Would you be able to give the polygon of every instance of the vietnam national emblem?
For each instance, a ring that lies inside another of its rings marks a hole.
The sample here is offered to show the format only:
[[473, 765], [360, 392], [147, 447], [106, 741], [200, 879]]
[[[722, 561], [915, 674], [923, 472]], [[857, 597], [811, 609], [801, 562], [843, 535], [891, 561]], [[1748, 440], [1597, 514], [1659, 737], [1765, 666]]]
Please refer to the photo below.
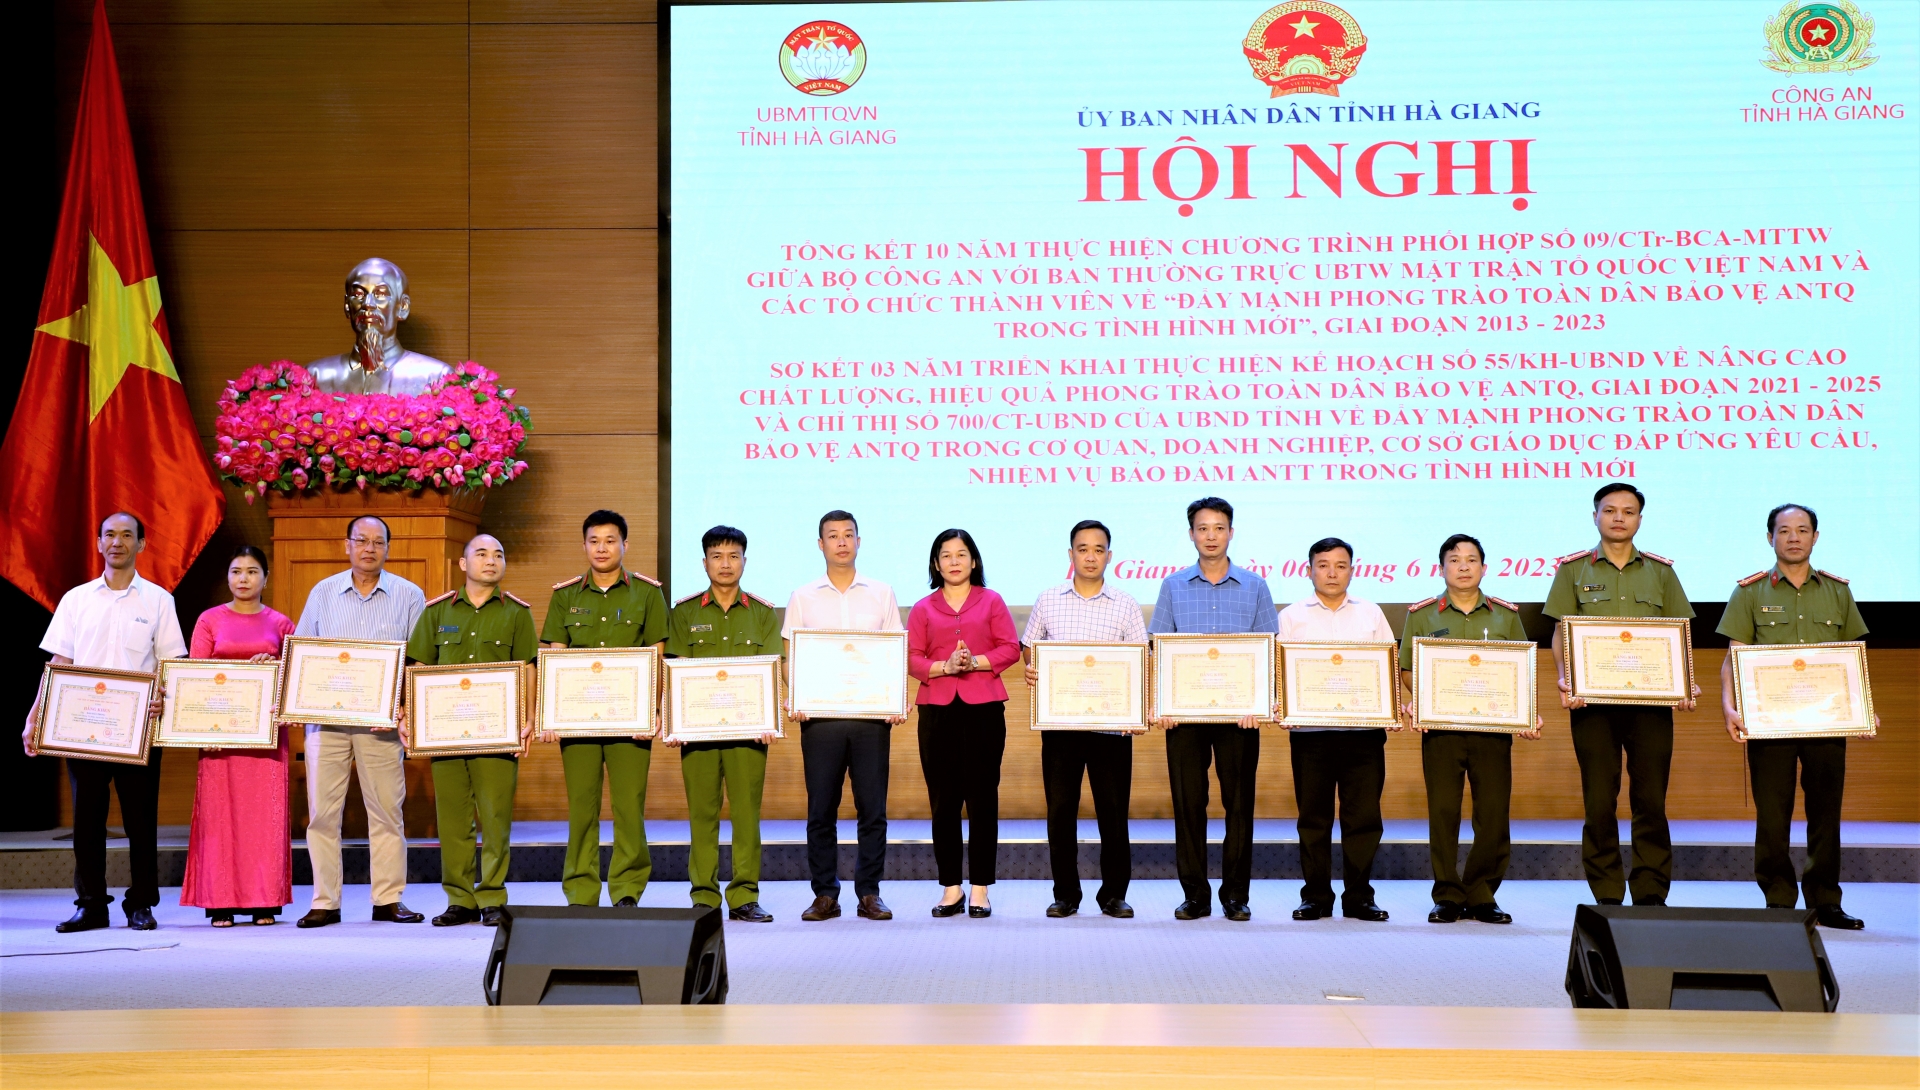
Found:
[[1792, 74], [1852, 71], [1869, 66], [1879, 58], [1868, 51], [1872, 43], [1873, 19], [1847, 0], [1807, 3], [1800, 0], [1789, 0], [1765, 26], [1766, 41], [1773, 58], [1761, 62], [1771, 70]]
[[1271, 87], [1271, 98], [1296, 93], [1315, 93], [1339, 97], [1339, 84], [1354, 74], [1367, 46], [1358, 22], [1344, 10], [1323, 0], [1290, 0], [1266, 11], [1255, 20], [1243, 42], [1243, 50], [1255, 77]]
[[783, 39], [779, 52], [779, 64], [782, 73], [789, 83], [802, 93], [819, 96], [835, 95], [848, 89], [862, 76], [867, 62], [867, 50], [860, 36], [846, 25], [828, 20], [815, 20], [798, 27]]

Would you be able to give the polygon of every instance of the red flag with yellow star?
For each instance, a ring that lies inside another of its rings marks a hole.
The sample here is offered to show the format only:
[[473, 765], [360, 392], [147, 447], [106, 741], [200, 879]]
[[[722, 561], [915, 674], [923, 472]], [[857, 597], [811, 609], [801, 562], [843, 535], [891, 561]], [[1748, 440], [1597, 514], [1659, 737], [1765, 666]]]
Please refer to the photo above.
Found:
[[92, 32], [55, 243], [21, 395], [0, 452], [0, 574], [51, 610], [66, 590], [100, 573], [103, 563], [94, 545], [99, 521], [117, 510], [129, 511], [144, 521], [148, 545], [137, 562], [140, 574], [171, 591], [221, 522], [224, 500], [196, 431], [175, 366], [144, 216], [128, 123], [103, 2], [96, 3]]

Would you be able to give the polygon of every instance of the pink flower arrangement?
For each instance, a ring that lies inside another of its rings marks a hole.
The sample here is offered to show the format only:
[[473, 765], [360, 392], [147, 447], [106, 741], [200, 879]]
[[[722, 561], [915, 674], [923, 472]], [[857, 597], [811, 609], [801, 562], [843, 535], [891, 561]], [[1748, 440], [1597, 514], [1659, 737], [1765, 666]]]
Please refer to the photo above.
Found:
[[228, 384], [219, 401], [214, 459], [223, 479], [242, 488], [249, 503], [272, 489], [289, 494], [308, 492], [324, 485], [447, 490], [497, 487], [523, 474], [529, 465], [519, 458], [530, 422], [530, 409], [513, 404], [514, 389], [500, 389], [498, 376], [475, 362], [462, 362], [420, 396], [321, 394], [307, 368], [290, 360], [250, 368]]

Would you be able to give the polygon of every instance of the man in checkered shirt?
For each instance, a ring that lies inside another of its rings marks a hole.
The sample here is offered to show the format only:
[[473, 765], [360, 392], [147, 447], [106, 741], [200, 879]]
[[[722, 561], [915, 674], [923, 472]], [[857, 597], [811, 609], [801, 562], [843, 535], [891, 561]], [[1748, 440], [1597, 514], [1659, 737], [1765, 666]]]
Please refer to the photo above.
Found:
[[[1075, 915], [1083, 894], [1078, 873], [1078, 810], [1083, 769], [1092, 793], [1101, 843], [1101, 886], [1095, 897], [1103, 915], [1130, 919], [1134, 913], [1125, 900], [1131, 867], [1128, 815], [1132, 769], [1131, 735], [1125, 732], [1050, 730], [1042, 733], [1042, 768], [1055, 899], [1045, 913], [1052, 919]], [[1147, 636], [1141, 607], [1131, 596], [1106, 586], [1103, 577], [1111, 558], [1109, 529], [1097, 520], [1083, 520], [1069, 531], [1073, 579], [1042, 593], [1035, 602], [1023, 636], [1026, 680], [1030, 687], [1038, 683], [1031, 645], [1041, 641], [1111, 642], [1145, 643]]]

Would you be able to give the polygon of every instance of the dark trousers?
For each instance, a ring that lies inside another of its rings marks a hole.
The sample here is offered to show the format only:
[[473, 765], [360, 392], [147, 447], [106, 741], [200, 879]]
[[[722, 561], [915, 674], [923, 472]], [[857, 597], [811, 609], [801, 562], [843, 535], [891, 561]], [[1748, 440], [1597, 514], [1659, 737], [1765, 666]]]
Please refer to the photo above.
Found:
[[158, 903], [157, 858], [157, 807], [161, 760], [165, 750], [155, 746], [146, 765], [134, 765], [75, 758], [66, 761], [72, 787], [74, 820], [75, 904], [85, 909], [105, 909], [111, 902], [106, 883], [106, 845], [110, 787], [117, 791], [129, 849], [131, 884], [122, 900], [123, 909], [151, 908]]
[[1225, 813], [1220, 901], [1244, 904], [1249, 899], [1252, 862], [1254, 802], [1261, 733], [1229, 723], [1181, 725], [1166, 731], [1167, 757], [1176, 836], [1176, 869], [1186, 899], [1211, 904], [1207, 854], [1207, 812], [1210, 791], [1208, 765], [1216, 766]]
[[1043, 731], [1041, 759], [1054, 899], [1075, 906], [1083, 899], [1078, 869], [1078, 818], [1083, 770], [1090, 787], [1101, 841], [1100, 862], [1102, 882], [1095, 901], [1103, 907], [1125, 899], [1130, 880], [1131, 854], [1128, 821], [1132, 766], [1132, 741], [1130, 737], [1075, 731]]
[[1380, 806], [1385, 776], [1385, 730], [1345, 729], [1289, 732], [1303, 878], [1302, 901], [1330, 909], [1334, 902], [1332, 883], [1332, 835], [1337, 801], [1343, 853], [1343, 906], [1359, 907], [1375, 900], [1369, 875], [1384, 830]]
[[[1672, 880], [1671, 838], [1665, 806], [1673, 749], [1673, 714], [1670, 708], [1623, 705], [1592, 705], [1571, 711], [1571, 733], [1582, 780], [1585, 818], [1582, 849], [1585, 874], [1595, 898], [1601, 900], [1623, 900], [1630, 887], [1634, 903], [1665, 902]], [[1629, 783], [1633, 864], [1630, 876], [1625, 871], [1620, 850], [1617, 819], [1623, 751]]]
[[887, 824], [885, 813], [890, 765], [890, 726], [883, 720], [818, 720], [802, 724], [801, 741], [807, 796], [807, 860], [815, 895], [839, 897], [837, 820], [844, 784], [850, 777], [857, 816], [858, 850], [855, 874], [856, 896], [878, 895], [885, 867]]
[[945, 887], [962, 883], [962, 806], [971, 830], [966, 846], [967, 879], [978, 886], [994, 884], [997, 855], [999, 778], [1006, 737], [1004, 702], [969, 704], [956, 700], [946, 705], [920, 705], [918, 733], [921, 762], [928, 789], [938, 881]]
[[[1512, 735], [1501, 733], [1454, 731], [1429, 731], [1422, 736], [1422, 759], [1429, 818], [1430, 861], [1434, 878], [1432, 898], [1436, 904], [1479, 905], [1492, 903], [1509, 866], [1511, 851], [1509, 812], [1512, 781], [1511, 763]], [[1464, 784], [1471, 784], [1473, 841], [1462, 875], [1458, 869], [1458, 844]]]
[[[1768, 905], [1794, 907], [1797, 892], [1804, 892], [1806, 906], [1840, 905], [1840, 825], [1846, 761], [1846, 739], [1785, 739], [1749, 741], [1746, 746], [1756, 818], [1754, 872]], [[1794, 808], [1796, 769], [1805, 797], [1808, 848], [1806, 869], [1796, 885], [1795, 869], [1789, 852], [1790, 826]]]

